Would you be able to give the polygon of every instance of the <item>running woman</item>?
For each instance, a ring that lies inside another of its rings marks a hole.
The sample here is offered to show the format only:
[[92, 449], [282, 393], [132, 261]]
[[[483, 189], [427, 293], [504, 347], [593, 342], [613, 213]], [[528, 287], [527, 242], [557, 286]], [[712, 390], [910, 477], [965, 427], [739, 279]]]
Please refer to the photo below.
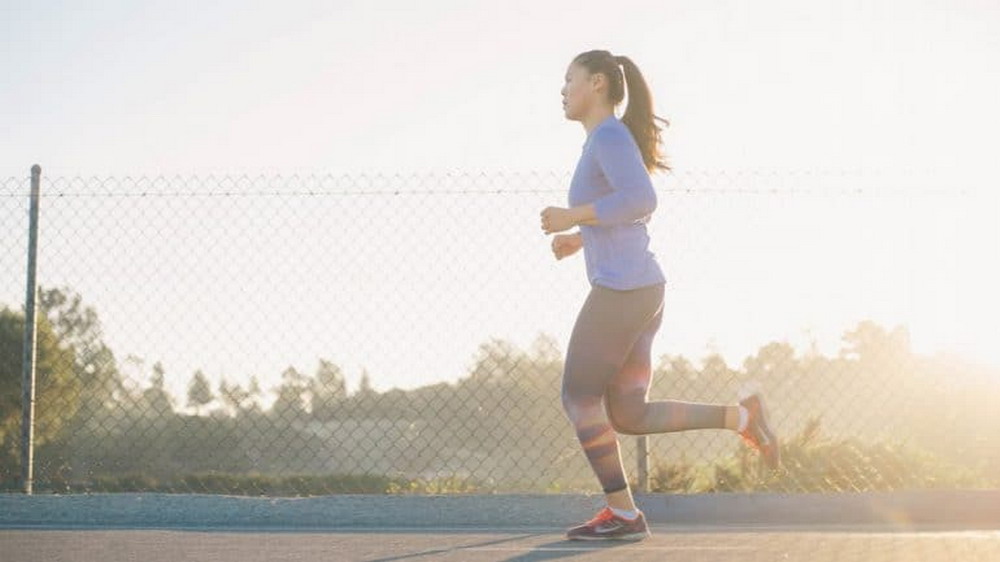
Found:
[[[654, 254], [650, 251], [646, 225], [658, 202], [649, 175], [657, 170], [670, 170], [659, 151], [661, 127], [655, 122], [670, 123], [654, 115], [651, 93], [637, 66], [629, 59], [600, 49], [579, 54], [569, 65], [562, 90], [565, 118], [581, 122], [587, 135], [568, 193], [569, 208], [549, 207], [541, 211], [541, 227], [546, 234], [563, 232], [578, 226], [578, 233], [555, 235], [551, 247], [557, 261], [582, 249], [591, 289], [577, 317], [568, 346], [562, 381], [562, 403], [585, 454], [606, 496], [606, 506], [592, 519], [567, 531], [568, 539], [642, 539], [650, 534], [644, 515], [634, 503], [620, 455], [617, 433], [637, 435], [715, 428], [735, 431], [747, 444], [760, 452], [768, 467], [775, 468], [780, 463], [778, 441], [770, 427], [763, 397], [756, 392], [731, 405], [687, 402], [671, 400], [646, 401], [651, 378], [651, 345], [662, 319], [665, 278]], [[628, 104], [620, 121], [614, 111], [623, 100], [627, 88]]]

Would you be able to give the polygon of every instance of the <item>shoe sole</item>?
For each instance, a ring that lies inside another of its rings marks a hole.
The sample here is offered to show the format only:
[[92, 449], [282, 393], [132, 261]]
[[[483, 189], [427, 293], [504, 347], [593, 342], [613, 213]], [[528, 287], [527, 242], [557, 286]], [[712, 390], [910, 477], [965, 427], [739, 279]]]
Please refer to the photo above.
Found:
[[769, 422], [769, 415], [765, 400], [761, 393], [756, 392], [743, 400], [749, 399], [751, 397], [756, 396], [759, 407], [757, 412], [759, 415], [763, 426], [766, 430], [769, 442], [768, 448], [773, 450], [774, 461], [773, 464], [767, 460], [768, 455], [764, 453], [764, 450], [759, 450], [767, 466], [772, 469], [777, 469], [780, 465], [780, 453], [779, 442]]
[[642, 532], [644, 533], [635, 533], [626, 535], [612, 536], [585, 536], [567, 537], [568, 540], [597, 541], [622, 540], [641, 540], [647, 538], [650, 534]]

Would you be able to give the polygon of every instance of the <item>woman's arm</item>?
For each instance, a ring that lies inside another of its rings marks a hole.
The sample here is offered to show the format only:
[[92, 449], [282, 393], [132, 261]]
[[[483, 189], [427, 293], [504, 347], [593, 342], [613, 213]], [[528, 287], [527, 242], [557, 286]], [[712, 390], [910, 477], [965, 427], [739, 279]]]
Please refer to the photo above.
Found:
[[[542, 212], [542, 229], [547, 234], [568, 230], [578, 225], [597, 226], [608, 223], [601, 220], [598, 216], [597, 204], [588, 202], [586, 205], [581, 205], [567, 209], [562, 207], [546, 207]], [[645, 213], [636, 215], [637, 212], [626, 206], [625, 210], [624, 219], [615, 214], [605, 218], [614, 220], [609, 224], [625, 224], [645, 216], [650, 213], [652, 209]], [[604, 201], [619, 192], [607, 194], [596, 202]], [[654, 196], [653, 207], [656, 205]]]
[[547, 234], [565, 231], [577, 225], [597, 225], [601, 224], [596, 217], [595, 208], [593, 204], [589, 204], [571, 208], [549, 207], [545, 208], [541, 213], [541, 228]]
[[641, 154], [635, 145], [627, 130], [620, 128], [604, 127], [594, 132], [593, 147], [595, 158], [613, 191], [594, 201], [590, 209], [580, 209], [574, 212], [583, 220], [597, 219], [598, 224], [606, 225], [627, 224], [650, 214], [656, 209], [657, 199], [649, 174], [643, 162]]
[[598, 226], [628, 224], [651, 214], [657, 206], [657, 198], [651, 180], [643, 162], [642, 157], [628, 131], [611, 128], [603, 128], [594, 132], [593, 147], [596, 160], [613, 191], [590, 203], [570, 208], [548, 207], [542, 211], [542, 228], [546, 234], [564, 231], [578, 225]]
[[575, 207], [569, 209], [572, 219], [573, 224], [578, 225], [596, 226], [601, 224], [597, 217], [594, 204], [592, 203], [587, 204]]

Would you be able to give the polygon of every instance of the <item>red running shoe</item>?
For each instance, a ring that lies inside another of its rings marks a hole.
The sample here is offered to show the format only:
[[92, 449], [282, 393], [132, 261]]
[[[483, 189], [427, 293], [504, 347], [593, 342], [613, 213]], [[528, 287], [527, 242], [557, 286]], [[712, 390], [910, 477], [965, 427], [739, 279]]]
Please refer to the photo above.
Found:
[[640, 510], [638, 516], [632, 520], [625, 519], [615, 514], [610, 507], [604, 507], [596, 516], [586, 523], [570, 529], [565, 533], [569, 540], [641, 540], [651, 535], [650, 534], [644, 515]]
[[768, 467], [774, 469], [780, 465], [780, 453], [778, 440], [769, 424], [767, 409], [762, 395], [757, 391], [738, 402], [748, 410], [748, 420], [746, 428], [738, 434], [751, 447], [759, 451]]

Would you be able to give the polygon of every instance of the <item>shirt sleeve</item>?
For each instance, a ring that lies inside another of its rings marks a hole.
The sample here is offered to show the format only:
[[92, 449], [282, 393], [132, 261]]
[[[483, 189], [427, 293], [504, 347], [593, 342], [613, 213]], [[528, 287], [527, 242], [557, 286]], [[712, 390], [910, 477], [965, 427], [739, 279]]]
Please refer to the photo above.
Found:
[[656, 194], [640, 153], [628, 130], [615, 127], [603, 127], [594, 132], [593, 149], [598, 164], [613, 191], [593, 201], [598, 222], [605, 225], [618, 225], [631, 223], [650, 214], [655, 210], [657, 203]]

